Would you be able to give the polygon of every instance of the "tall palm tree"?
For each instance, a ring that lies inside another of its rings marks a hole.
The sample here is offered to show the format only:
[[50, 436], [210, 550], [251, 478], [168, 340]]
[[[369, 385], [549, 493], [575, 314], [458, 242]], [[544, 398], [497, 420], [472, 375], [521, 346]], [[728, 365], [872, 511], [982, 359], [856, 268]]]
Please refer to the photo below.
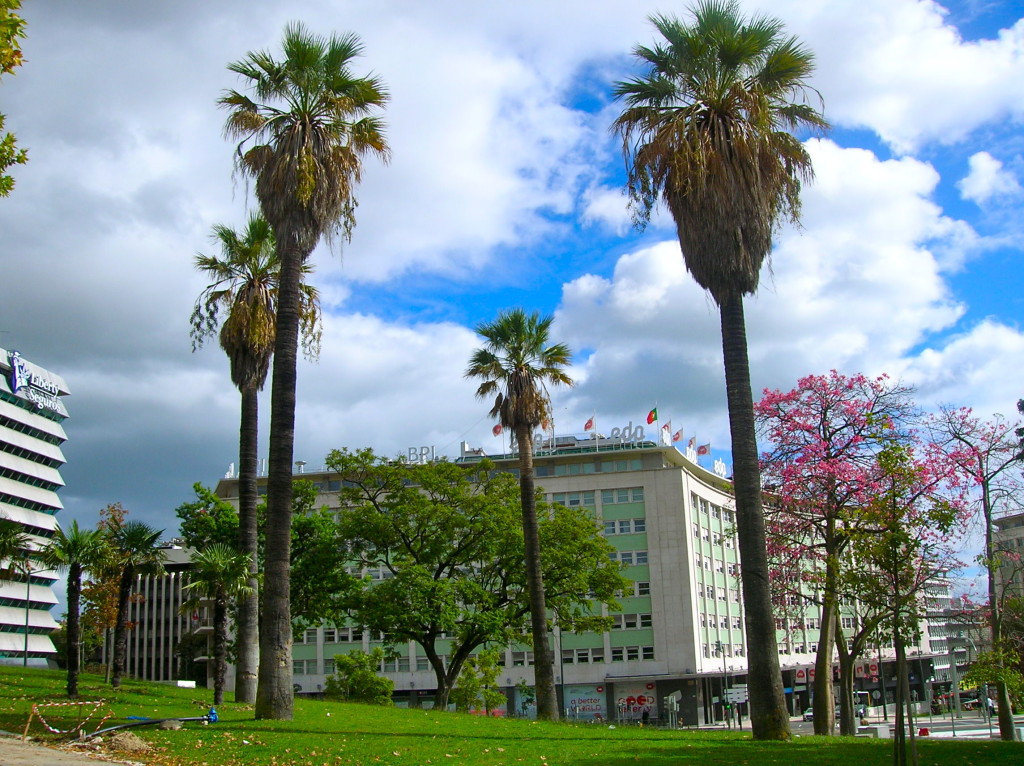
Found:
[[190, 573], [190, 583], [184, 587], [194, 592], [194, 596], [182, 605], [182, 611], [190, 611], [198, 607], [204, 599], [211, 599], [213, 603], [214, 651], [214, 705], [223, 704], [227, 659], [227, 645], [228, 641], [227, 620], [229, 599], [241, 598], [252, 590], [250, 583], [251, 559], [249, 553], [241, 553], [222, 543], [215, 543], [199, 551], [194, 551], [191, 556], [193, 567]]
[[539, 719], [558, 720], [558, 712], [553, 665], [549, 641], [544, 587], [542, 579], [533, 464], [533, 431], [551, 417], [547, 384], [573, 386], [573, 381], [563, 370], [571, 362], [571, 352], [565, 344], [549, 345], [548, 339], [552, 316], [541, 318], [537, 311], [528, 316], [522, 308], [500, 313], [495, 322], [479, 324], [475, 330], [485, 341], [485, 345], [472, 354], [465, 377], [483, 379], [476, 393], [479, 398], [495, 396], [490, 415], [498, 418], [501, 425], [514, 433], [519, 451], [520, 490], [525, 547], [525, 558], [535, 662], [537, 712]]
[[735, 0], [704, 0], [693, 7], [690, 25], [665, 14], [650, 17], [663, 40], [653, 47], [637, 46], [633, 51], [647, 73], [616, 84], [615, 94], [626, 106], [612, 127], [621, 134], [628, 168], [628, 189], [637, 223], [643, 225], [658, 202], [663, 200], [675, 221], [686, 268], [719, 306], [734, 469], [737, 519], [747, 634], [752, 727], [756, 739], [788, 739], [790, 734], [779, 666], [769, 588], [759, 469], [742, 297], [756, 291], [761, 266], [771, 249], [772, 237], [782, 219], [798, 218], [801, 181], [811, 177], [811, 158], [791, 130], [828, 128], [823, 116], [805, 101], [814, 58], [795, 38], [784, 36], [782, 22], [760, 14], [745, 20]]
[[67, 611], [66, 624], [67, 646], [67, 695], [71, 698], [77, 697], [80, 668], [81, 640], [81, 606], [82, 578], [84, 571], [98, 563], [104, 544], [101, 532], [97, 530], [81, 529], [74, 519], [67, 530], [58, 527], [53, 537], [42, 551], [42, 558], [47, 566], [67, 572]]
[[112, 549], [114, 560], [119, 571], [118, 586], [118, 617], [115, 625], [111, 683], [114, 688], [119, 688], [126, 664], [127, 640], [129, 609], [135, 578], [139, 575], [147, 574], [154, 575], [163, 572], [164, 553], [158, 546], [160, 537], [165, 530], [156, 530], [141, 521], [129, 521], [109, 529], [108, 543]]
[[275, 232], [281, 265], [278, 293], [278, 316], [274, 352], [269, 447], [268, 508], [263, 615], [260, 633], [260, 670], [255, 713], [257, 718], [292, 719], [293, 704], [289, 562], [297, 348], [300, 319], [299, 289], [302, 266], [322, 237], [340, 234], [348, 240], [354, 225], [355, 193], [365, 155], [372, 154], [386, 161], [389, 153], [381, 119], [374, 113], [389, 100], [382, 82], [376, 76], [356, 77], [351, 69], [352, 60], [363, 52], [358, 35], [321, 37], [308, 32], [302, 24], [287, 24], [283, 40], [284, 59], [279, 61], [266, 51], [252, 52], [228, 68], [245, 79], [255, 99], [231, 89], [220, 98], [220, 105], [230, 110], [224, 131], [239, 140], [237, 162], [241, 171], [255, 179], [255, 189], [263, 214]]
[[[272, 229], [261, 215], [251, 214], [245, 230], [240, 234], [226, 225], [213, 226], [213, 239], [220, 244], [221, 256], [198, 254], [194, 266], [214, 280], [202, 292], [196, 302], [191, 319], [193, 350], [219, 330], [219, 342], [229, 359], [231, 380], [241, 393], [239, 449], [239, 527], [238, 550], [249, 554], [251, 573], [248, 590], [241, 594], [236, 625], [237, 652], [235, 700], [251, 704], [255, 701], [258, 661], [257, 522], [258, 393], [265, 384], [274, 347], [280, 265]], [[307, 356], [316, 357], [320, 336], [319, 298], [316, 288], [303, 282], [300, 286], [299, 301], [300, 336]], [[313, 271], [309, 264], [301, 264], [303, 276]], [[221, 322], [221, 311], [227, 314]]]

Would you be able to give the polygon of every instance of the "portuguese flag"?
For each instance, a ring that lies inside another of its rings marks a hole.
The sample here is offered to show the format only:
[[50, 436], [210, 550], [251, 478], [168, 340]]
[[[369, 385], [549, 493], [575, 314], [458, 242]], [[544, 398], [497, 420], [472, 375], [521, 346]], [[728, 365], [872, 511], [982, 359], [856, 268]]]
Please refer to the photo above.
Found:
[[652, 424], [658, 419], [657, 406], [648, 413], [647, 418], [647, 423]]

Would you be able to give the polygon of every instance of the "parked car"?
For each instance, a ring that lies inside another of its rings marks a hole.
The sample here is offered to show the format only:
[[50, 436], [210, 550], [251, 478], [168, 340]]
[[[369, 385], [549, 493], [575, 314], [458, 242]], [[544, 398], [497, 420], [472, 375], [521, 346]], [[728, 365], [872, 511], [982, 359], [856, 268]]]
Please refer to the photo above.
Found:
[[813, 721], [814, 717], [813, 707], [810, 707], [803, 711], [803, 721], [808, 722]]

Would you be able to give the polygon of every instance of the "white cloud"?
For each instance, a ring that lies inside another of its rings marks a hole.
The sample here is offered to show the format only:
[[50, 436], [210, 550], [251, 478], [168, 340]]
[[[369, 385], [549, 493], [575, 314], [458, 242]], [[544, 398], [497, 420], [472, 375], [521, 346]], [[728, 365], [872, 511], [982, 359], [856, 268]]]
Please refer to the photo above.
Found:
[[958, 182], [957, 186], [960, 190], [962, 198], [973, 201], [980, 205], [994, 197], [1014, 195], [1021, 193], [1021, 186], [1013, 173], [1004, 168], [1003, 163], [987, 152], [981, 150], [969, 158], [969, 174]]
[[944, 9], [936, 3], [916, 0], [861, 0], [857, 2], [801, 4], [786, 14], [773, 3], [771, 11], [788, 19], [790, 30], [798, 33], [815, 53], [818, 64], [816, 82], [826, 102], [827, 116], [839, 126], [869, 128], [902, 154], [912, 152], [929, 142], [953, 143], [961, 140], [977, 127], [993, 121], [1008, 119], [1018, 123], [1024, 118], [1024, 20], [1020, 20], [993, 39], [966, 42], [948, 21]]

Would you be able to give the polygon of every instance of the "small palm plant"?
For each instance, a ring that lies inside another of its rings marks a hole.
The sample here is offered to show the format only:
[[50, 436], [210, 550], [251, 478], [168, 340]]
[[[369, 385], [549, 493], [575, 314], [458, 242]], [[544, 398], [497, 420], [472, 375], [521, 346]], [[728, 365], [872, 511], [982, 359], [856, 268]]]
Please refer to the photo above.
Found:
[[223, 704], [227, 660], [227, 646], [228, 640], [227, 621], [229, 600], [242, 598], [252, 591], [250, 583], [250, 570], [251, 556], [247, 553], [240, 553], [230, 546], [222, 543], [214, 543], [198, 551], [194, 551], [191, 556], [192, 567], [189, 584], [184, 587], [194, 595], [182, 605], [182, 611], [193, 611], [207, 601], [212, 601], [214, 636], [214, 705]]

